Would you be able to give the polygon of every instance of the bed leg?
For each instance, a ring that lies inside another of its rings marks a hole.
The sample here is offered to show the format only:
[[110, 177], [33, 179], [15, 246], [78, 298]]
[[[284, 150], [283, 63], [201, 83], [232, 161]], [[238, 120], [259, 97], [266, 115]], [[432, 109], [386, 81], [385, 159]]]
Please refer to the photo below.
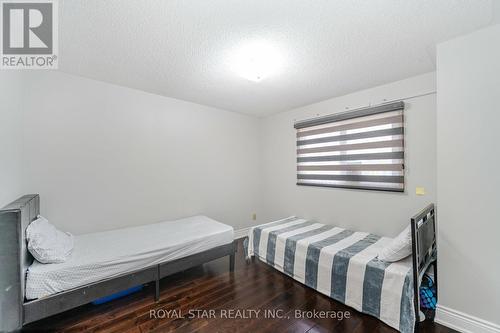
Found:
[[[434, 282], [436, 293], [436, 299], [437, 303], [439, 299], [438, 282], [438, 274], [437, 263], [437, 259], [436, 259], [433, 264], [434, 266], [433, 265], [434, 271], [433, 269], [434, 275]], [[433, 320], [434, 322], [434, 318], [433, 316]]]
[[155, 284], [155, 302], [158, 302], [160, 297], [160, 285], [159, 287], [160, 282], [159, 279], [156, 279]]
[[230, 254], [229, 259], [229, 268], [230, 272], [234, 272], [235, 260], [235, 254], [233, 253], [234, 254]]

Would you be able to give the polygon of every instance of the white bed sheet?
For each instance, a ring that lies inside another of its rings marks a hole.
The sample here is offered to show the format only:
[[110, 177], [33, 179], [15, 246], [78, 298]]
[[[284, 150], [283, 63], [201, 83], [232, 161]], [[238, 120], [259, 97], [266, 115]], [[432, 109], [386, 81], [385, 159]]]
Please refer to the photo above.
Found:
[[216, 221], [205, 216], [195, 216], [173, 221], [169, 221], [141, 226], [75, 236], [74, 250], [70, 259], [64, 263], [50, 264], [43, 264], [36, 261], [30, 266], [27, 273], [26, 288], [26, 298], [30, 300], [45, 297], [63, 291], [78, 287], [164, 262], [170, 261], [208, 250], [215, 247], [233, 242], [234, 232], [232, 227]]

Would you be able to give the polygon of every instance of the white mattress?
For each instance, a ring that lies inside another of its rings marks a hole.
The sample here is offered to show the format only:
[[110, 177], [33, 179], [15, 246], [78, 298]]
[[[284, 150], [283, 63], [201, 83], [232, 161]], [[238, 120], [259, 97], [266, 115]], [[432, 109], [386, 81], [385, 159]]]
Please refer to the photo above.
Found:
[[189, 218], [103, 232], [80, 235], [75, 237], [74, 250], [70, 259], [64, 263], [52, 264], [43, 264], [36, 261], [30, 266], [27, 273], [26, 288], [26, 298], [30, 300], [43, 297], [136, 270], [164, 262], [170, 261], [208, 250], [215, 247], [227, 244], [233, 241], [233, 228], [204, 216], [194, 216]]

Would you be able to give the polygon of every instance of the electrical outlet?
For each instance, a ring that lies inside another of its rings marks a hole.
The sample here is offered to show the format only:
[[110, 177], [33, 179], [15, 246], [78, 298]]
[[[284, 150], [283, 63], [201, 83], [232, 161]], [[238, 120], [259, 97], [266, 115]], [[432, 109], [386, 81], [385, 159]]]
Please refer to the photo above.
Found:
[[256, 218], [256, 213], [253, 213], [252, 216], [252, 220], [254, 220], [255, 222]]
[[416, 187], [416, 195], [425, 195], [425, 188], [423, 187]]

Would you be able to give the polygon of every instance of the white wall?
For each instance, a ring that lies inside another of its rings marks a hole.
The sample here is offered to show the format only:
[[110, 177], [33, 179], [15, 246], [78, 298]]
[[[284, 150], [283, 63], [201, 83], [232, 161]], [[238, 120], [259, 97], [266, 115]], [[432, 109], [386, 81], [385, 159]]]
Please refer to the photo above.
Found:
[[[22, 105], [23, 173], [26, 183], [22, 191], [41, 194], [41, 210], [55, 225], [76, 234], [154, 222], [197, 214], [204, 214], [238, 228], [250, 225], [252, 212], [259, 213], [258, 181], [258, 141], [259, 119], [221, 110], [56, 72], [39, 71], [22, 74], [27, 83], [23, 88], [27, 95]], [[2, 86], [11, 84], [1, 77]], [[20, 98], [12, 95], [14, 102]], [[9, 200], [15, 199], [11, 192]]]
[[21, 125], [21, 103], [23, 96], [23, 82], [22, 77], [15, 72], [7, 71], [0, 72], [0, 207], [2, 207], [21, 195], [22, 195], [22, 183], [23, 181], [21, 171], [21, 146], [22, 136], [20, 131]]
[[[40, 71], [19, 73], [0, 77], [0, 83], [16, 93], [5, 99], [11, 104], [22, 100], [21, 112], [2, 112], [2, 116], [10, 115], [9, 121], [18, 127], [9, 127], [11, 140], [16, 146], [0, 143], [2, 149], [9, 149], [9, 169], [0, 173], [18, 190], [2, 191], [6, 203], [22, 193], [35, 192], [42, 195], [42, 210], [56, 225], [77, 234], [152, 222], [194, 214], [206, 214], [240, 229], [259, 222], [251, 221], [251, 215], [254, 211], [262, 222], [294, 214], [356, 229], [370, 231], [385, 235], [394, 235], [408, 222], [408, 218], [427, 203], [435, 200], [435, 88], [434, 73], [427, 74], [318, 103], [266, 118], [259, 119], [61, 73]], [[347, 107], [353, 108], [416, 95], [426, 96], [406, 99], [406, 194], [295, 186], [295, 120], [342, 111]], [[416, 185], [426, 187], [427, 194], [422, 197], [414, 195]], [[11, 83], [25, 82], [22, 91]]]
[[[263, 220], [270, 220], [290, 215], [297, 215], [336, 225], [373, 232], [383, 235], [394, 236], [409, 223], [411, 215], [416, 213], [427, 204], [435, 201], [436, 195], [435, 100], [435, 72], [343, 96], [268, 117], [263, 120], [262, 138], [263, 160], [263, 189], [264, 209]], [[405, 116], [406, 126], [405, 132], [406, 158], [406, 193], [396, 193], [302, 186], [296, 186], [296, 134], [293, 121], [345, 111], [347, 106], [352, 109], [384, 102], [403, 98], [406, 104]], [[426, 196], [415, 196], [415, 186], [424, 186], [427, 192]], [[408, 96], [429, 94], [425, 96], [405, 99]]]
[[499, 202], [500, 176], [498, 169], [500, 162], [499, 144], [500, 140], [500, 24], [441, 44], [438, 47], [437, 65], [438, 109], [437, 115], [438, 181], [438, 205], [440, 289], [440, 305], [500, 324], [500, 236]]

